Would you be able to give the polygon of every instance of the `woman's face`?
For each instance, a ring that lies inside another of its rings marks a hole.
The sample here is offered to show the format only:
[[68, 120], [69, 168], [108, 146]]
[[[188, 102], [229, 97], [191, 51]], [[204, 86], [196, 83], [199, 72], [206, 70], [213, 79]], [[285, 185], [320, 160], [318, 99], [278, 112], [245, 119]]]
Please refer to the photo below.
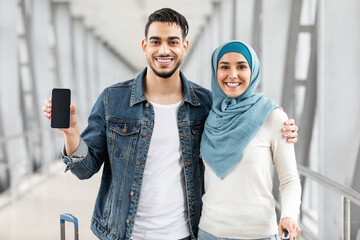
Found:
[[219, 85], [222, 90], [227, 96], [231, 98], [235, 98], [243, 94], [249, 85], [251, 76], [251, 70], [249, 65], [246, 59], [242, 54], [234, 52], [230, 52], [223, 55], [219, 62], [217, 72], [217, 80]]

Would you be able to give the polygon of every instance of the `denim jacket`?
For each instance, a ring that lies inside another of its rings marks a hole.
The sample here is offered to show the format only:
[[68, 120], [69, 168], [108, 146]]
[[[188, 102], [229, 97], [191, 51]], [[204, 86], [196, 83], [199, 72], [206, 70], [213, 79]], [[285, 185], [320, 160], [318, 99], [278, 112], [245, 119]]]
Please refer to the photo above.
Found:
[[[101, 239], [108, 240], [130, 240], [138, 204], [143, 175], [154, 124], [154, 110], [151, 104], [147, 101], [143, 89], [143, 78], [146, 74], [146, 69], [134, 79], [111, 86], [103, 91], [94, 105], [88, 120], [88, 126], [81, 135], [80, 145], [72, 156], [68, 157], [62, 153], [62, 157], [67, 165], [66, 170], [69, 170], [80, 179], [87, 179], [99, 171], [100, 167], [104, 164], [100, 187], [97, 197], [92, 219], [91, 228], [95, 235]], [[205, 120], [211, 107], [211, 92], [187, 80], [184, 75], [180, 72], [184, 93], [184, 97], [178, 111], [178, 126], [182, 153], [187, 199], [188, 220], [192, 239], [196, 239], [201, 211], [201, 199], [203, 192], [203, 163], [199, 156], [200, 139]]]

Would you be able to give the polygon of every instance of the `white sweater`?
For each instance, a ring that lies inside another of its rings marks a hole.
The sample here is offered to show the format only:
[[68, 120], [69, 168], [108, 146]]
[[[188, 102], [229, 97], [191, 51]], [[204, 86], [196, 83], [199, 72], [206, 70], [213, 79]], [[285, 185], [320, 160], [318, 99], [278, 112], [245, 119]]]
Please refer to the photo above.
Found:
[[205, 164], [205, 193], [202, 198], [203, 204], [202, 214], [199, 226], [202, 230], [218, 237], [241, 239], [254, 239], [265, 238], [277, 234], [277, 223], [275, 209], [275, 202], [272, 192], [272, 173], [274, 164], [280, 180], [281, 203], [282, 207], [281, 218], [290, 217], [296, 221], [298, 217], [301, 198], [301, 189], [299, 177], [297, 172], [294, 145], [286, 142], [282, 137], [281, 129], [283, 126], [284, 121], [288, 119], [286, 115], [283, 111], [276, 109], [269, 116], [252, 140], [244, 150], [243, 158], [231, 172], [222, 180], [215, 174], [209, 166]]

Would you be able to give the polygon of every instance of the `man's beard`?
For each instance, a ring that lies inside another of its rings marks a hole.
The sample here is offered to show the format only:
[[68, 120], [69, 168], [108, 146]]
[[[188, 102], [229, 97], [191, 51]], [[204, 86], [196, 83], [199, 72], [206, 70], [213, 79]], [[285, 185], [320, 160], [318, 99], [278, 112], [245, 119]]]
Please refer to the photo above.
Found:
[[163, 78], [170, 78], [175, 72], [179, 67], [180, 66], [182, 61], [180, 60], [174, 68], [174, 69], [169, 72], [165, 73], [161, 73], [155, 70], [154, 66], [151, 64], [149, 64], [150, 67], [156, 75], [157, 76]]

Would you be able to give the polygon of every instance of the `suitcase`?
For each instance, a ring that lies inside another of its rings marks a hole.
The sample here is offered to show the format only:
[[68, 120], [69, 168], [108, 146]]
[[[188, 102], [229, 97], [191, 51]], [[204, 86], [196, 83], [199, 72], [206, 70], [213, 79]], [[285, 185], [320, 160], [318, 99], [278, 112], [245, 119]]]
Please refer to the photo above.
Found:
[[77, 218], [72, 215], [68, 213], [64, 213], [66, 214], [60, 214], [60, 218], [61, 234], [61, 240], [65, 240], [65, 221], [72, 222], [74, 224], [74, 228], [75, 240], [77, 240], [79, 239], [78, 234], [78, 222]]

